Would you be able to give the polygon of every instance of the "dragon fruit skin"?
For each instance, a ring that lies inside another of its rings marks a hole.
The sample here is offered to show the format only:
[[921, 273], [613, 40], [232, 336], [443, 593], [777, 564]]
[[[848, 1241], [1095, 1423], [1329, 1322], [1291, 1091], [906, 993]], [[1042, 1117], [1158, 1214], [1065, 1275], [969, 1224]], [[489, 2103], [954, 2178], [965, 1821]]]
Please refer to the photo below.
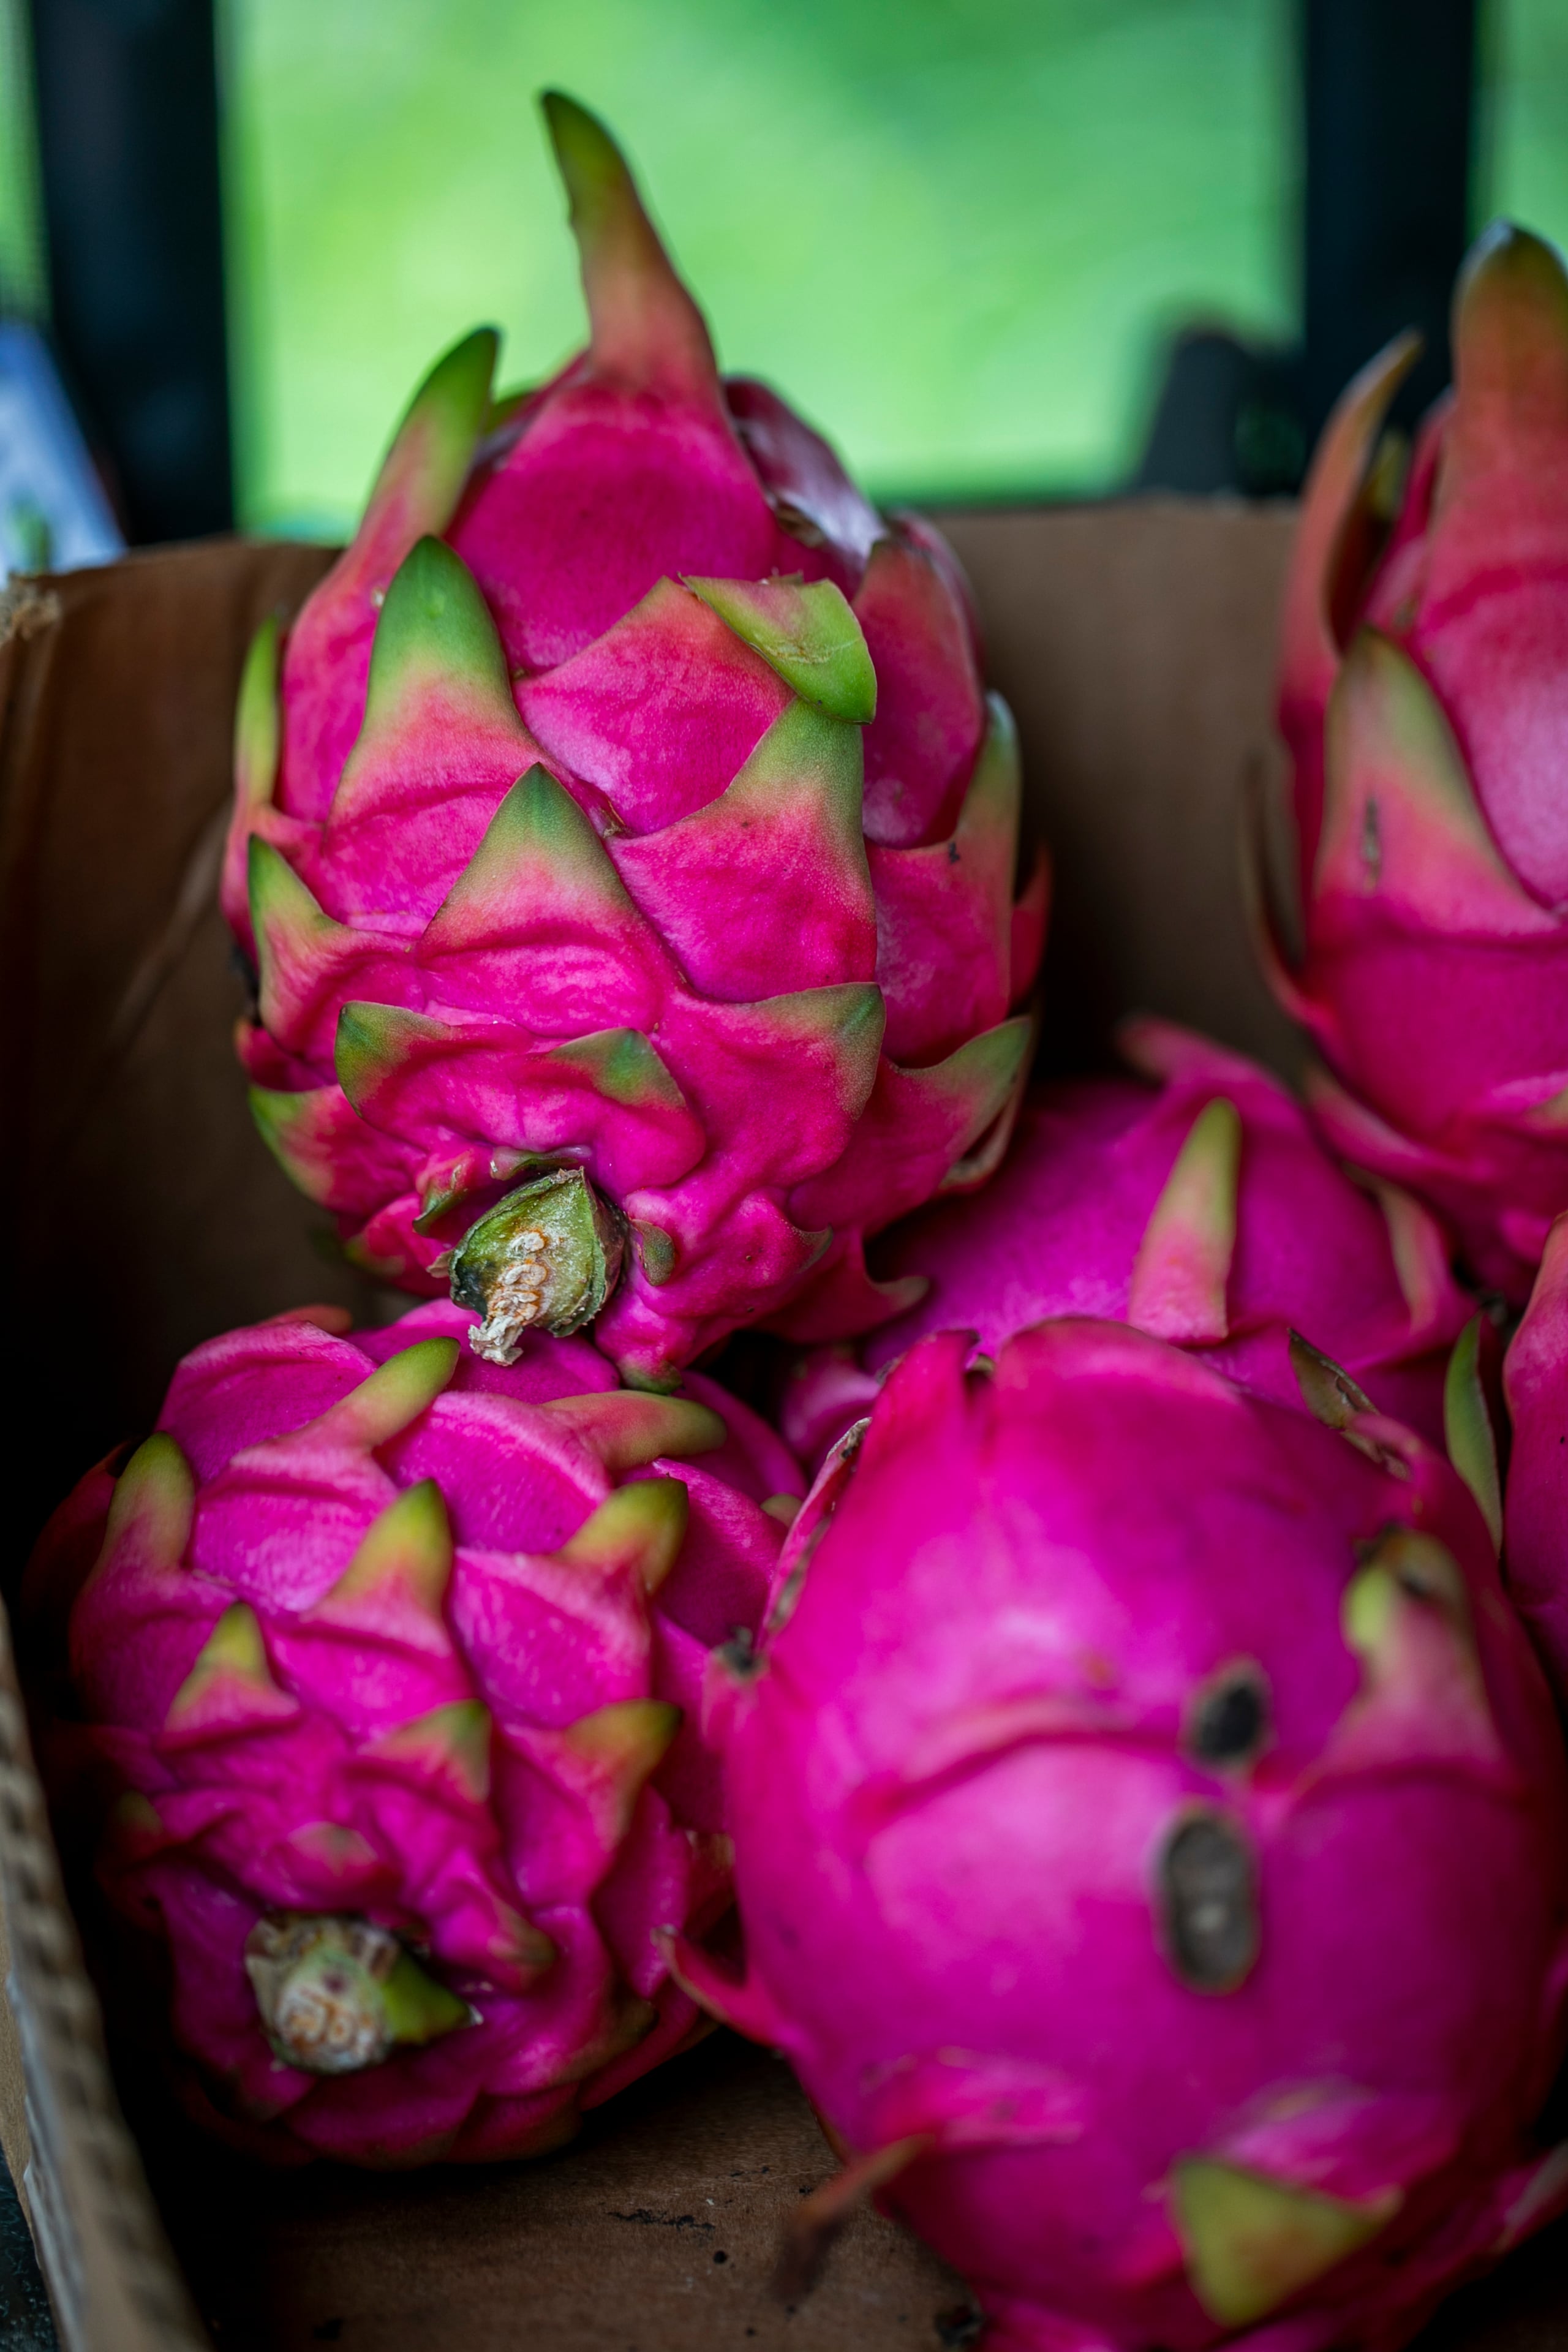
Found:
[[1293, 1406], [1300, 1401], [1289, 1336], [1297, 1329], [1352, 1376], [1377, 1406], [1441, 1444], [1447, 1352], [1474, 1307], [1452, 1279], [1444, 1236], [1425, 1209], [1394, 1186], [1353, 1183], [1326, 1153], [1293, 1096], [1260, 1066], [1172, 1024], [1146, 1019], [1123, 1024], [1121, 1050], [1146, 1080], [1094, 1078], [1042, 1087], [1026, 1097], [1003, 1166], [978, 1197], [933, 1204], [884, 1236], [872, 1255], [879, 1276], [930, 1283], [919, 1304], [851, 1349], [821, 1349], [801, 1358], [784, 1389], [782, 1427], [795, 1452], [813, 1464], [875, 1398], [887, 1367], [918, 1339], [941, 1328], [967, 1328], [989, 1356], [1016, 1332], [1056, 1315], [1087, 1315], [1126, 1321], [1187, 1349], [1248, 1389]]
[[1296, 816], [1305, 893], [1303, 954], [1293, 971], [1277, 943], [1267, 950], [1280, 999], [1313, 1034], [1328, 1066], [1312, 1082], [1313, 1109], [1336, 1149], [1424, 1196], [1455, 1227], [1476, 1276], [1521, 1305], [1554, 1214], [1568, 1205], [1568, 826], [1560, 782], [1568, 701], [1568, 275], [1553, 248], [1522, 231], [1500, 224], [1473, 249], [1457, 289], [1454, 315], [1455, 391], [1422, 428], [1400, 509], [1378, 551], [1384, 468], [1373, 458], [1384, 413], [1415, 350], [1410, 337], [1391, 345], [1350, 387], [1325, 431], [1306, 494], [1286, 604], [1279, 719], [1294, 757]]
[[[514, 1367], [490, 1367], [460, 1345], [471, 1318], [435, 1301], [385, 1328], [347, 1335], [331, 1308], [235, 1331], [197, 1349], [175, 1371], [157, 1431], [119, 1475], [91, 1472], [46, 1531], [30, 1570], [24, 1608], [67, 1606], [79, 1726], [58, 1725], [47, 1742], [63, 1818], [97, 1834], [99, 1876], [113, 1906], [162, 1947], [186, 2097], [209, 2125], [278, 2162], [321, 2156], [379, 2166], [526, 2155], [570, 2137], [579, 2115], [682, 2045], [699, 2018], [650, 1939], [677, 1916], [699, 1934], [730, 1902], [720, 1775], [697, 1727], [708, 1646], [759, 1619], [789, 1506], [761, 1503], [803, 1484], [781, 1445], [743, 1405], [629, 1394], [589, 1342], [531, 1335]], [[365, 1992], [355, 1965], [388, 1978], [385, 1996]]]
[[749, 1674], [715, 1665], [709, 1717], [724, 1748], [748, 1973], [738, 1984], [700, 1953], [682, 1970], [716, 2012], [788, 2054], [858, 2180], [969, 2275], [1007, 2352], [1247, 2343], [1277, 2352], [1402, 2343], [1445, 2291], [1552, 2213], [1568, 2194], [1568, 2161], [1532, 2150], [1527, 2137], [1562, 2053], [1568, 1971], [1568, 1772], [1544, 1681], [1502, 1591], [1483, 1523], [1449, 1466], [1395, 1423], [1358, 1414], [1341, 1435], [1125, 1326], [1065, 1318], [1007, 1341], [992, 1373], [966, 1367], [965, 1336], [934, 1335], [896, 1367], [860, 1441], [839, 1449], [787, 1538], [773, 1621]]
[[1560, 1702], [1568, 1706], [1568, 1215], [1553, 1223], [1531, 1296], [1504, 1360], [1503, 1382], [1511, 1434], [1504, 1502], [1505, 1568], [1511, 1597], [1531, 1630]]
[[[896, 1307], [865, 1275], [862, 1237], [941, 1190], [980, 1181], [1000, 1150], [1032, 1036], [1023, 1014], [1044, 936], [1044, 866], [1015, 904], [1021, 782], [1011, 719], [981, 686], [973, 622], [954, 558], [927, 524], [877, 515], [820, 439], [762, 384], [721, 382], [700, 315], [669, 267], [619, 154], [594, 119], [555, 96], [544, 101], [581, 252], [592, 341], [551, 383], [520, 400], [491, 403], [494, 334], [470, 336], [435, 368], [399, 429], [353, 542], [308, 601], [280, 653], [275, 626], [258, 636], [242, 689], [223, 906], [258, 971], [258, 1015], [239, 1038], [261, 1131], [294, 1180], [335, 1216], [353, 1255], [387, 1282], [483, 1306], [498, 1361], [526, 1315], [563, 1334], [590, 1322], [626, 1378], [655, 1388], [739, 1325], [766, 1319], [805, 1339], [858, 1332]], [[462, 1242], [543, 1165], [580, 1171], [564, 1236], [541, 1229], [548, 1283], [511, 1284], [504, 1328]]]

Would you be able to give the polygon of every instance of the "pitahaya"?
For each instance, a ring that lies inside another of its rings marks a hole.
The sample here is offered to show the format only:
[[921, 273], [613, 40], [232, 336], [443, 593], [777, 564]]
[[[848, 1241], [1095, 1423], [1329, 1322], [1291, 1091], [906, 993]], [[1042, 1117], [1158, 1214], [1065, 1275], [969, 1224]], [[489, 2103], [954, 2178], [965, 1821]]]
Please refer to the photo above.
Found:
[[1508, 1349], [1502, 1374], [1511, 1431], [1505, 1493], [1505, 1570], [1510, 1591], [1535, 1639], [1561, 1702], [1568, 1707], [1568, 1214], [1553, 1223], [1529, 1305]]
[[724, 1748], [746, 1974], [689, 1950], [676, 1962], [714, 2011], [790, 2056], [849, 2168], [803, 2215], [796, 2243], [867, 2187], [969, 2275], [1007, 2352], [1248, 2344], [1275, 2352], [1401, 2343], [1453, 2283], [1489, 2262], [1568, 2200], [1568, 2149], [1543, 2156], [1529, 2137], [1563, 2050], [1568, 1965], [1568, 1770], [1544, 1680], [1502, 1591], [1489, 1536], [1456, 1473], [1397, 1423], [1352, 1412], [1341, 1433], [1239, 1388], [1171, 1345], [1114, 1323], [1062, 1318], [1008, 1340], [993, 1370], [967, 1368], [967, 1334], [922, 1340], [891, 1374], [861, 1441], [845, 1441], [785, 1539], [776, 1611], [759, 1657], [716, 1657], [708, 1718]]
[[822, 1348], [800, 1358], [784, 1385], [782, 1428], [801, 1458], [815, 1463], [874, 1398], [886, 1368], [917, 1339], [940, 1328], [968, 1328], [988, 1355], [1017, 1331], [1052, 1316], [1079, 1313], [1123, 1320], [1189, 1349], [1251, 1390], [1294, 1405], [1299, 1396], [1289, 1336], [1297, 1330], [1351, 1374], [1378, 1407], [1442, 1442], [1446, 1358], [1472, 1307], [1451, 1276], [1444, 1236], [1420, 1204], [1391, 1184], [1355, 1185], [1325, 1152], [1289, 1090], [1255, 1063], [1171, 1024], [1141, 1018], [1120, 1031], [1123, 1055], [1158, 1087], [1129, 1078], [1088, 1079], [1042, 1087], [1026, 1099], [1004, 1166], [978, 1197], [929, 1207], [885, 1235], [871, 1255], [879, 1276], [931, 1286], [917, 1306], [851, 1348]]
[[1329, 1065], [1314, 1082], [1313, 1107], [1333, 1144], [1353, 1160], [1419, 1192], [1454, 1224], [1475, 1275], [1518, 1304], [1526, 1297], [1551, 1219], [1568, 1205], [1568, 805], [1561, 784], [1568, 703], [1568, 273], [1549, 245], [1502, 224], [1479, 240], [1458, 283], [1454, 313], [1455, 391], [1421, 430], [1401, 508], [1379, 551], [1390, 468], [1373, 451], [1384, 413], [1414, 352], [1411, 338], [1394, 343], [1352, 384], [1326, 430], [1309, 484], [1288, 593], [1279, 718], [1295, 759], [1295, 803], [1304, 889], [1304, 950], [1295, 971], [1277, 946], [1270, 958], [1280, 999], [1310, 1029]]
[[157, 1429], [119, 1474], [91, 1472], [41, 1538], [26, 1596], [35, 1611], [57, 1609], [88, 1568], [68, 1622], [78, 1726], [50, 1734], [65, 1819], [100, 1829], [99, 1875], [113, 1905], [162, 1948], [185, 2093], [202, 2116], [263, 2155], [391, 2164], [523, 2156], [569, 2137], [579, 2115], [684, 2043], [699, 2013], [669, 1979], [651, 1935], [679, 1916], [699, 1933], [729, 1906], [727, 1848], [716, 1766], [695, 1725], [708, 1646], [757, 1622], [790, 1504], [762, 1504], [801, 1485], [782, 1446], [744, 1407], [700, 1381], [697, 1400], [629, 1394], [589, 1343], [531, 1334], [510, 1370], [486, 1365], [461, 1345], [472, 1318], [436, 1301], [384, 1328], [344, 1335], [335, 1309], [240, 1329], [198, 1348], [176, 1370]]
[[954, 558], [925, 523], [879, 518], [816, 435], [760, 383], [721, 381], [701, 316], [673, 273], [608, 134], [569, 100], [544, 100], [582, 255], [591, 345], [540, 391], [492, 404], [493, 334], [482, 331], [447, 354], [415, 397], [353, 543], [309, 601], [284, 646], [265, 628], [243, 684], [224, 908], [258, 970], [258, 1015], [240, 1037], [261, 1130], [296, 1181], [337, 1217], [353, 1255], [384, 1279], [483, 1308], [482, 1349], [500, 1362], [527, 1327], [565, 1334], [590, 1324], [627, 1378], [652, 1387], [740, 1325], [768, 1319], [805, 1339], [855, 1333], [890, 1310], [863, 1270], [862, 1236], [940, 1191], [979, 1180], [1000, 1146], [1028, 1052], [1027, 995], [1044, 932], [1044, 868], [1015, 905], [1020, 784], [1011, 720], [981, 689], [973, 624]]

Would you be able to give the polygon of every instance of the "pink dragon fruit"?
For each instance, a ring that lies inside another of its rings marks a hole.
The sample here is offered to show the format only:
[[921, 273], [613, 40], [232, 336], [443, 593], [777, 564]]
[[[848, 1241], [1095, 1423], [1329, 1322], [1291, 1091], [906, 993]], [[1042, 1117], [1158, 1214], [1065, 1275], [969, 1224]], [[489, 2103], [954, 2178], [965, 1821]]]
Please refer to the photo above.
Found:
[[1561, 1702], [1568, 1706], [1568, 1218], [1567, 1214], [1552, 1224], [1528, 1307], [1510, 1343], [1504, 1364], [1504, 1386], [1511, 1434], [1505, 1494], [1505, 1569], [1510, 1593], [1535, 1639]]
[[1444, 1238], [1425, 1209], [1392, 1184], [1354, 1185], [1325, 1153], [1290, 1093], [1255, 1063], [1167, 1023], [1142, 1019], [1122, 1025], [1122, 1053], [1159, 1090], [1130, 1079], [1092, 1079], [1041, 1087], [1026, 1100], [1005, 1164], [979, 1199], [932, 1205], [884, 1236], [872, 1255], [879, 1275], [931, 1285], [919, 1304], [853, 1349], [823, 1347], [800, 1359], [784, 1391], [783, 1432], [802, 1458], [813, 1464], [874, 1399], [888, 1366], [917, 1339], [940, 1328], [968, 1328], [989, 1356], [1016, 1332], [1055, 1315], [1112, 1317], [1187, 1348], [1252, 1391], [1294, 1404], [1299, 1397], [1289, 1335], [1299, 1330], [1370, 1391], [1377, 1406], [1441, 1443], [1447, 1350], [1473, 1308], [1451, 1277]]
[[1419, 1192], [1454, 1224], [1475, 1275], [1518, 1304], [1526, 1297], [1552, 1217], [1568, 1205], [1568, 816], [1560, 781], [1568, 706], [1568, 274], [1550, 246], [1503, 224], [1480, 239], [1458, 284], [1454, 312], [1455, 392], [1422, 429], [1399, 513], [1383, 539], [1389, 467], [1373, 451], [1384, 410], [1414, 352], [1409, 337], [1393, 345], [1352, 384], [1325, 432], [1307, 492], [1287, 600], [1280, 719], [1295, 759], [1295, 803], [1305, 889], [1304, 951], [1294, 971], [1276, 943], [1269, 955], [1280, 999], [1310, 1029], [1327, 1062], [1311, 1096], [1323, 1129], [1345, 1156]]
[[721, 1788], [696, 1716], [709, 1645], [758, 1622], [785, 1519], [802, 1483], [780, 1444], [746, 1408], [697, 1380], [693, 1399], [629, 1394], [589, 1342], [531, 1335], [510, 1369], [493, 1368], [459, 1345], [472, 1318], [437, 1301], [384, 1329], [344, 1335], [345, 1316], [327, 1308], [229, 1333], [196, 1349], [177, 1370], [157, 1430], [120, 1473], [89, 1473], [42, 1538], [25, 1598], [35, 1613], [69, 1604], [69, 1664], [82, 1727], [50, 1734], [64, 1819], [102, 1828], [99, 1875], [114, 1906], [161, 1948], [185, 2093], [203, 2117], [264, 2156], [389, 2164], [530, 2155], [569, 2138], [579, 2116], [690, 2039], [699, 2012], [670, 1979], [651, 1935], [679, 1916], [700, 1935], [731, 1900]]
[[863, 1269], [863, 1235], [939, 1192], [980, 1181], [1000, 1150], [1028, 1054], [1027, 995], [1044, 933], [1044, 866], [1015, 904], [1020, 784], [1011, 720], [982, 690], [973, 625], [954, 558], [927, 525], [878, 516], [821, 440], [762, 384], [721, 381], [701, 316], [672, 271], [608, 134], [569, 100], [543, 101], [581, 249], [592, 342], [541, 391], [492, 405], [493, 333], [479, 332], [437, 364], [396, 435], [354, 541], [308, 602], [284, 648], [264, 629], [243, 684], [224, 908], [258, 965], [258, 1017], [240, 1037], [262, 1133], [302, 1189], [334, 1213], [353, 1255], [385, 1279], [481, 1308], [484, 1351], [503, 1363], [521, 1330], [595, 1328], [626, 1378], [652, 1387], [741, 1324], [767, 1320], [804, 1339], [853, 1334], [891, 1310]]
[[1064, 1318], [1008, 1340], [992, 1370], [968, 1367], [965, 1334], [926, 1339], [894, 1370], [863, 1435], [835, 1455], [786, 1538], [773, 1615], [759, 1658], [715, 1658], [709, 1719], [724, 1748], [747, 1971], [740, 1982], [699, 1951], [674, 1957], [714, 2011], [789, 2054], [849, 2164], [805, 2211], [797, 2242], [869, 2187], [972, 2278], [1002, 2352], [1247, 2344], [1279, 2352], [1400, 2344], [1450, 2288], [1568, 2200], [1568, 2149], [1542, 2157], [1529, 2136], [1563, 2050], [1568, 1966], [1568, 1766], [1542, 1674], [1502, 1591], [1489, 1535], [1457, 1475], [1399, 1423], [1352, 1411], [1339, 1430], [1245, 1391], [1171, 1345], [1113, 1323]]

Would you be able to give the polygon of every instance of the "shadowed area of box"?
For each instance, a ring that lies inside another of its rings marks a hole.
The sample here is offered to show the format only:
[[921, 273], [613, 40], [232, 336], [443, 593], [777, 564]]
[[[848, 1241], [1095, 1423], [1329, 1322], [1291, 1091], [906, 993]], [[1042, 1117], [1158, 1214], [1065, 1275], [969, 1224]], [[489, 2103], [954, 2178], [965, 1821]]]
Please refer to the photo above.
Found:
[[9, 2173], [0, 2161], [0, 2352], [58, 2352], [58, 2337], [31, 2235]]
[[[974, 2342], [973, 2305], [963, 2283], [902, 2228], [866, 2210], [835, 2248], [823, 2284], [793, 2311], [767, 2292], [781, 2222], [792, 2205], [837, 2168], [811, 2110], [782, 2060], [721, 2032], [596, 2112], [574, 2147], [533, 2164], [384, 2176], [320, 2165], [273, 2174], [220, 2150], [174, 2117], [156, 2092], [131, 2093], [132, 2117], [179, 2256], [218, 2352], [310, 2352], [319, 2344], [341, 2344], [346, 2352], [512, 2352], [521, 2331], [574, 2352], [945, 2352]], [[1446, 2305], [1417, 2343], [1417, 2352], [1557, 2352], [1563, 2342], [1566, 2221]]]
[[1043, 1063], [1058, 1070], [1091, 1067], [1103, 1059], [1110, 1025], [1127, 1010], [1155, 1010], [1293, 1073], [1301, 1049], [1258, 971], [1238, 892], [1238, 818], [1244, 789], [1279, 787], [1284, 767], [1273, 724], [1277, 624], [1294, 508], [1155, 496], [1105, 505], [952, 513], [941, 519], [973, 583], [993, 684], [1014, 707], [1024, 749], [1027, 819], [1048, 843], [1055, 874], [1046, 964]]
[[204, 2317], [222, 2352], [302, 2352], [319, 2343], [340, 2343], [351, 2352], [500, 2352], [516, 2345], [524, 2317], [530, 2336], [581, 2352], [777, 2352], [802, 2343], [815, 2352], [949, 2352], [969, 2335], [970, 2301], [962, 2283], [901, 2228], [867, 2210], [836, 2246], [823, 2284], [794, 2313], [768, 2294], [779, 2229], [787, 2211], [837, 2168], [805, 2101], [782, 2060], [721, 2032], [596, 2112], [570, 2150], [530, 2164], [383, 2176], [323, 2166], [272, 2174], [216, 2149], [151, 2104], [132, 2102], [153, 2185]]

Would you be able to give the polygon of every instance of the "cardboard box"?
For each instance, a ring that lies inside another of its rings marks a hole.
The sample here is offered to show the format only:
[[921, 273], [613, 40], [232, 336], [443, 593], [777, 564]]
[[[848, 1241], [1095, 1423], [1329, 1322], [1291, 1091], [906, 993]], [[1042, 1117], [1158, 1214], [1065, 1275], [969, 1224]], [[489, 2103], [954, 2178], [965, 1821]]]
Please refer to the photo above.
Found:
[[[8, 1594], [35, 1527], [82, 1469], [119, 1439], [148, 1429], [175, 1358], [205, 1335], [314, 1297], [376, 1312], [363, 1284], [320, 1250], [320, 1215], [289, 1189], [252, 1131], [228, 1038], [241, 993], [212, 898], [227, 803], [231, 705], [245, 644], [265, 612], [295, 610], [328, 559], [315, 549], [215, 542], [15, 588], [0, 600], [0, 1034], [13, 1299]], [[895, 2227], [868, 2214], [839, 2246], [826, 2284], [794, 2315], [768, 2300], [766, 2283], [780, 2217], [834, 2165], [783, 2063], [721, 2034], [598, 2113], [573, 2149], [535, 2165], [371, 2177], [319, 2167], [269, 2175], [202, 2141], [169, 2113], [129, 2021], [114, 2037], [112, 2080], [28, 1748], [9, 1645], [0, 1656], [0, 1895], [9, 1942], [8, 2008], [0, 2022], [0, 2140], [25, 2193], [68, 2352], [163, 2352], [205, 2343], [276, 2352], [339, 2342], [350, 2352], [479, 2352], [532, 2339], [572, 2352], [953, 2351], [974, 2333], [963, 2285]], [[960, 515], [947, 522], [976, 585], [997, 682], [1020, 718], [1032, 814], [1057, 859], [1045, 1050], [1062, 1066], [1091, 1062], [1119, 1012], [1147, 1005], [1290, 1067], [1298, 1047], [1255, 974], [1236, 875], [1238, 798], [1279, 772], [1270, 719], [1274, 627], [1291, 520], [1287, 509], [1155, 499], [1120, 506]], [[1449, 2307], [1434, 2334], [1491, 2352], [1563, 2342], [1568, 2313], [1559, 2231]]]

